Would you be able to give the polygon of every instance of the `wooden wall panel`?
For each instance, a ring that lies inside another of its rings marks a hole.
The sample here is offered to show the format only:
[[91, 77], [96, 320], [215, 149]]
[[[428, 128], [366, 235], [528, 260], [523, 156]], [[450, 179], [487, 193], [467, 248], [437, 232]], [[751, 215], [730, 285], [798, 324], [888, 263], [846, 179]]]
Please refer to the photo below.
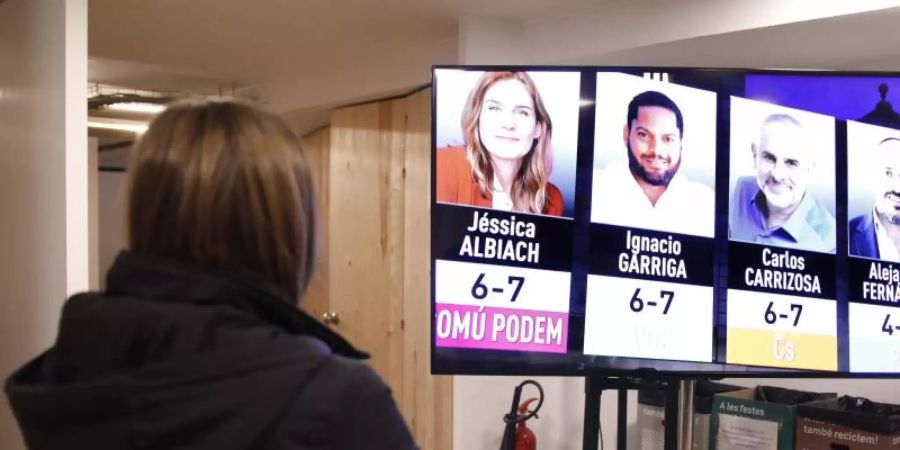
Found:
[[404, 194], [405, 199], [404, 238], [405, 261], [404, 274], [404, 321], [406, 328], [404, 343], [404, 368], [405, 380], [413, 380], [403, 384], [403, 407], [406, 417], [412, 418], [411, 426], [420, 446], [424, 449], [452, 450], [453, 420], [452, 414], [453, 404], [452, 377], [441, 377], [430, 375], [430, 329], [431, 325], [430, 292], [430, 269], [431, 129], [431, 89], [416, 92], [405, 99], [407, 114], [405, 168], [406, 180]]
[[[405, 166], [407, 113], [404, 100], [382, 101], [382, 133], [390, 149], [390, 160], [382, 162], [389, 164], [388, 177], [388, 191], [389, 205], [384, 205], [388, 210], [388, 249], [390, 256], [390, 263], [388, 275], [389, 283], [389, 316], [386, 342], [388, 355], [384, 375], [391, 385], [396, 395], [402, 393], [402, 386], [409, 382], [416, 382], [404, 378], [404, 341], [407, 336], [403, 331], [404, 325], [404, 273], [406, 253], [404, 245], [405, 230], [404, 225], [406, 207], [404, 194], [406, 170]], [[397, 399], [399, 405], [402, 400]]]
[[400, 322], [395, 312], [401, 299], [392, 288], [392, 282], [396, 283], [398, 267], [402, 265], [403, 252], [397, 240], [402, 236], [402, 195], [397, 195], [403, 188], [397, 181], [402, 175], [402, 145], [397, 138], [403, 134], [394, 129], [393, 114], [394, 102], [381, 102], [337, 110], [333, 113], [331, 123], [331, 151], [329, 239], [330, 265], [329, 270], [331, 308], [342, 316], [337, 329], [372, 355], [371, 364], [386, 379], [393, 383], [389, 363], [397, 358]]
[[302, 142], [314, 180], [319, 220], [317, 224], [319, 237], [318, 258], [315, 273], [300, 304], [301, 308], [314, 317], [321, 320], [323, 314], [329, 311], [329, 307], [328, 240], [328, 205], [330, 161], [330, 130], [326, 127], [304, 136]]
[[328, 191], [323, 200], [327, 205], [327, 302], [329, 310], [339, 312], [341, 320], [336, 329], [362, 349], [372, 353], [371, 364], [392, 388], [395, 398], [422, 450], [452, 450], [452, 378], [430, 375], [430, 157], [430, 90], [425, 90], [407, 97], [339, 109], [332, 113], [327, 141], [321, 136], [309, 135], [305, 140], [309, 148], [327, 147], [323, 159], [316, 160], [311, 151], [310, 163], [319, 174], [320, 187]]

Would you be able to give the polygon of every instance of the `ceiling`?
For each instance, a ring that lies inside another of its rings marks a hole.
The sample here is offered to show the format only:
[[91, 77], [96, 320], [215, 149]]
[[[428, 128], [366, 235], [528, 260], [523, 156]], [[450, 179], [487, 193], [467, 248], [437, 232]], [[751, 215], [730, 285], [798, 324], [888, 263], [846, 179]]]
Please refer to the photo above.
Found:
[[138, 62], [147, 66], [176, 68], [186, 78], [201, 78], [226, 84], [246, 85], [295, 77], [312, 68], [338, 63], [421, 43], [456, 38], [458, 18], [467, 15], [502, 17], [519, 20], [568, 16], [600, 7], [613, 8], [620, 4], [640, 2], [635, 0], [388, 0], [267, 0], [250, 2], [245, 0], [91, 0], [89, 4], [89, 54], [100, 61], [91, 69], [97, 69], [98, 76], [108, 77], [104, 64], [108, 61]]
[[[132, 88], [172, 92], [249, 96], [295, 118], [299, 128], [309, 130], [322, 125], [333, 107], [399, 93], [430, 81], [430, 65], [491, 61], [502, 63], [494, 55], [519, 52], [519, 62], [549, 64], [614, 64], [873, 69], [900, 70], [900, 47], [894, 46], [896, 24], [900, 22], [900, 0], [868, 0], [864, 2], [813, 2], [804, 0], [259, 0], [89, 0], [89, 73], [90, 81]], [[500, 44], [500, 51], [484, 44], [485, 39]]]
[[900, 7], [882, 10], [745, 30], [681, 40], [607, 53], [598, 57], [594, 63], [601, 64], [760, 68], [900, 71], [900, 46], [896, 45], [900, 24]]
[[623, 6], [651, 3], [656, 0], [262, 0], [253, 2], [233, 0], [89, 0], [89, 78], [92, 83], [171, 93], [250, 96], [282, 112], [293, 111], [300, 128], [309, 130], [327, 123], [328, 111], [335, 106], [396, 94], [428, 82], [432, 63], [457, 63], [457, 37], [460, 19], [467, 16], [500, 18], [525, 23], [536, 20], [562, 19], [588, 11], [610, 11]]

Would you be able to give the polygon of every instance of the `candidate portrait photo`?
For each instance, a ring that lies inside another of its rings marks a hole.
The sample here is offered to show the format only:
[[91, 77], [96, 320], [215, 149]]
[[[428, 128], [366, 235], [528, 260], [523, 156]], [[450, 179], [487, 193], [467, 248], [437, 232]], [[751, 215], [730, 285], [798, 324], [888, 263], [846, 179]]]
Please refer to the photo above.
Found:
[[436, 201], [439, 202], [569, 218], [573, 217], [580, 97], [580, 72], [473, 71], [454, 69], [437, 69], [435, 73], [435, 115]]
[[852, 121], [847, 121], [848, 199], [848, 245], [849, 255], [892, 262], [900, 262], [900, 178], [900, 130]]
[[835, 254], [836, 240], [835, 207], [835, 122], [833, 117], [737, 97], [731, 97], [729, 236], [730, 240]]
[[621, 73], [603, 72], [597, 74], [597, 93], [591, 207], [591, 222], [713, 238], [715, 225], [716, 96], [713, 92]]

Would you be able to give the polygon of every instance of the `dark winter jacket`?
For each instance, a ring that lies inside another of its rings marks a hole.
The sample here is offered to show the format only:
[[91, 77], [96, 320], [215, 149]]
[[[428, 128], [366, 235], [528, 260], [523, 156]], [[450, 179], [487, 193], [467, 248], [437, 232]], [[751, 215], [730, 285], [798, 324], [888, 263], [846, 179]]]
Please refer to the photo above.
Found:
[[152, 449], [415, 449], [415, 445], [385, 383], [361, 360], [367, 356], [288, 303], [255, 284], [183, 264], [123, 252], [109, 272], [107, 292], [76, 295], [65, 302], [56, 345], [13, 374], [4, 387], [30, 450], [83, 449], [113, 450]]

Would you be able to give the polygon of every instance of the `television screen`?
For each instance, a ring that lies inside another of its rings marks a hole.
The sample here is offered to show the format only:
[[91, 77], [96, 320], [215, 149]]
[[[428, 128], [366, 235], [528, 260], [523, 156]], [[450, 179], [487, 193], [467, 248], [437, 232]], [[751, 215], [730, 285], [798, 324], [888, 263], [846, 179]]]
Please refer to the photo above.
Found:
[[900, 116], [891, 107], [891, 89], [900, 90], [900, 77], [893, 74], [667, 68], [441, 66], [433, 70], [432, 285], [432, 370], [437, 373], [574, 374], [643, 370], [682, 375], [772, 376], [891, 376], [900, 372]]

